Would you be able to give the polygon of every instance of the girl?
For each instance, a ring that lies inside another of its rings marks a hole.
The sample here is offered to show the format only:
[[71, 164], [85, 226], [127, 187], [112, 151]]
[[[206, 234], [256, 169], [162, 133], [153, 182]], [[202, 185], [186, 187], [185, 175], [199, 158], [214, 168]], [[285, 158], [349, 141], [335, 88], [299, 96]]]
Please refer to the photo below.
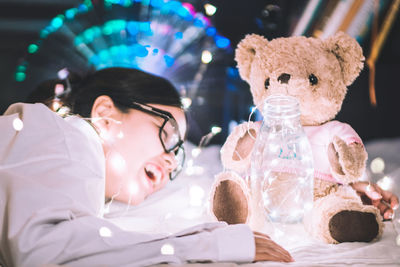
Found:
[[[121, 266], [143, 266], [161, 263], [182, 263], [188, 261], [230, 261], [245, 262], [257, 260], [292, 261], [290, 254], [265, 235], [253, 232], [245, 225], [227, 225], [223, 223], [203, 224], [171, 236], [151, 235], [124, 231], [101, 217], [105, 199], [114, 199], [133, 204], [140, 203], [150, 194], [162, 188], [167, 182], [175, 177], [183, 162], [183, 141], [186, 131], [186, 119], [176, 90], [167, 80], [138, 70], [121, 68], [111, 68], [98, 71], [72, 84], [72, 91], [67, 98], [63, 98], [76, 116], [62, 118], [42, 104], [15, 104], [9, 107], [4, 116], [0, 117], [0, 229], [1, 233], [0, 266], [36, 266], [48, 263], [72, 266], [92, 266], [96, 265]], [[174, 252], [165, 253], [164, 246], [171, 246]]]

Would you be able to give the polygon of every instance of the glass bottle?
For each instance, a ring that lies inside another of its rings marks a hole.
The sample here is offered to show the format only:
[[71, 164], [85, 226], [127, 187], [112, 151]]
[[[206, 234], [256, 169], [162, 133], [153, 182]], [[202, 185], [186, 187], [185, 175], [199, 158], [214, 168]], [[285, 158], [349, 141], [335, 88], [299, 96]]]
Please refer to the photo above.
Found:
[[253, 198], [253, 206], [258, 207], [257, 213], [263, 212], [263, 218], [271, 222], [288, 223], [294, 223], [302, 221], [304, 213], [312, 208], [313, 198], [313, 179], [314, 173], [312, 151], [306, 135], [300, 121], [300, 111], [299, 104], [296, 98], [290, 96], [277, 95], [266, 98], [263, 107], [263, 122], [259, 133], [256, 140], [252, 156], [250, 181]]

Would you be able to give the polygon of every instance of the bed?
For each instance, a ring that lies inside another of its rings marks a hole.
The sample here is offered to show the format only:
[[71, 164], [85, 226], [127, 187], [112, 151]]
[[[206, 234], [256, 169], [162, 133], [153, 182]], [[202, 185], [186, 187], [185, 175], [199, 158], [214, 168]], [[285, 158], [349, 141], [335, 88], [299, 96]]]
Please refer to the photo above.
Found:
[[[213, 219], [208, 213], [208, 193], [215, 174], [222, 170], [219, 158], [219, 146], [211, 146], [202, 149], [201, 153], [195, 158], [190, 156], [195, 148], [192, 144], [187, 144], [186, 148], [189, 158], [187, 162], [189, 166], [183, 174], [173, 182], [168, 184], [167, 187], [151, 196], [143, 203], [135, 207], [131, 207], [117, 202], [112, 203], [107, 218], [126, 230], [142, 231], [152, 233], [172, 233], [205, 221], [209, 221]], [[370, 243], [344, 243], [337, 245], [324, 244], [317, 241], [309, 239], [301, 224], [291, 226], [293, 231], [298, 233], [295, 241], [290, 244], [282, 244], [292, 255], [296, 262], [291, 263], [262, 262], [239, 265], [242, 266], [346, 266], [400, 266], [400, 211], [396, 210], [394, 221], [385, 222], [384, 234], [380, 240]], [[372, 141], [365, 144], [369, 155], [366, 177], [374, 182], [381, 181], [384, 176], [389, 177], [385, 181], [396, 194], [400, 196], [400, 138]], [[384, 169], [374, 173], [371, 169], [371, 162], [380, 156], [384, 163]], [[240, 264], [234, 263], [209, 263], [205, 264], [187, 264], [187, 266], [236, 266]]]

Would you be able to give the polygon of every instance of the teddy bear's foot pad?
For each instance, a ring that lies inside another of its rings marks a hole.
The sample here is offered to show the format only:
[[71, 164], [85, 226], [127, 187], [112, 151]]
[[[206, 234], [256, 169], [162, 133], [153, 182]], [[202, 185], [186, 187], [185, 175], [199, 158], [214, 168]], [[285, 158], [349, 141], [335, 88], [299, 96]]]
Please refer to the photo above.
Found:
[[338, 213], [334, 215], [331, 219], [329, 223], [329, 230], [332, 237], [334, 239], [340, 243], [345, 242], [370, 242], [378, 235], [379, 231], [379, 226], [375, 216], [373, 213], [366, 212], [352, 211], [346, 210]]
[[239, 184], [230, 180], [224, 180], [216, 187], [214, 197], [213, 195], [214, 201], [213, 212], [219, 221], [225, 221], [229, 224], [234, 224], [245, 223], [249, 212], [246, 197], [242, 189]]

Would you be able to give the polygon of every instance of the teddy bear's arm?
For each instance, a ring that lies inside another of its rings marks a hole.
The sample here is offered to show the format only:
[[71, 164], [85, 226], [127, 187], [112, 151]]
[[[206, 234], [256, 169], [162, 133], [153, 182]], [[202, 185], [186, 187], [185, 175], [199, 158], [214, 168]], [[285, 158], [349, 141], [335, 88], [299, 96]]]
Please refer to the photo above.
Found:
[[329, 144], [328, 151], [328, 158], [331, 166], [331, 170], [334, 176], [340, 181], [345, 184], [347, 184], [358, 180], [362, 175], [365, 169], [367, 157], [367, 153], [362, 143], [354, 142], [347, 144], [340, 138], [334, 135], [333, 141]]
[[233, 170], [239, 173], [243, 173], [249, 168], [251, 155], [254, 145], [257, 136], [259, 131], [261, 122], [245, 122], [235, 127], [231, 134], [228, 137], [226, 141], [221, 149], [221, 160], [225, 168], [228, 169]]

